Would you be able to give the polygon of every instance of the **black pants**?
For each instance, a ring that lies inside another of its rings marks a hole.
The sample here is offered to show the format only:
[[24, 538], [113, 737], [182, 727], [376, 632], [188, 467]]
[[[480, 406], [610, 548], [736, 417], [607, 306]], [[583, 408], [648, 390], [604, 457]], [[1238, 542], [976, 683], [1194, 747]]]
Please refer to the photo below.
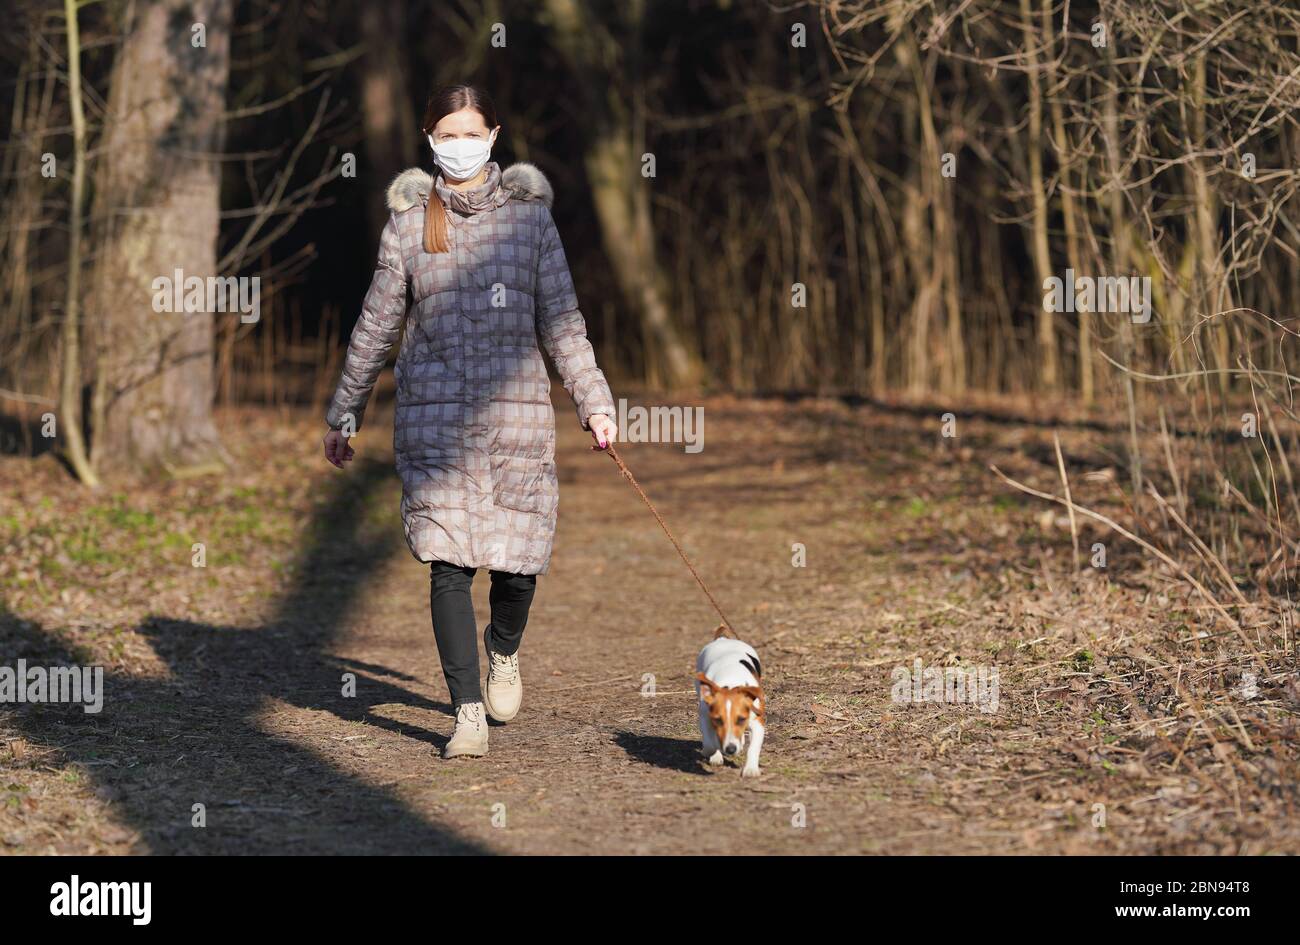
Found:
[[[479, 671], [479, 642], [470, 590], [477, 570], [436, 561], [431, 564], [430, 606], [435, 637], [441, 663], [454, 706], [482, 700]], [[490, 622], [486, 631], [494, 650], [509, 655], [518, 651], [535, 590], [536, 576], [490, 571]]]

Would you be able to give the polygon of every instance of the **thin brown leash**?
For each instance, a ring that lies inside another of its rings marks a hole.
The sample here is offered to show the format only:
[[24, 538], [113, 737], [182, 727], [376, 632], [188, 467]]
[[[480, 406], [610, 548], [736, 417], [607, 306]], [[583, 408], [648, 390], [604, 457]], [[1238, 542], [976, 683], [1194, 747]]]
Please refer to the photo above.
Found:
[[718, 614], [726, 628], [734, 634], [734, 629], [714, 598], [707, 586], [689, 559], [662, 517], [617, 452], [611, 442], [605, 450], [617, 465], [621, 473], [633, 487], [654, 516]]

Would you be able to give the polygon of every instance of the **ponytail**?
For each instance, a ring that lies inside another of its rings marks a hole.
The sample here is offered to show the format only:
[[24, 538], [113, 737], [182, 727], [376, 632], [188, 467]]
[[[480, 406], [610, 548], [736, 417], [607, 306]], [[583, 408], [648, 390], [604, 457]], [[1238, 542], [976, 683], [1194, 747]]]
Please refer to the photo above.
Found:
[[447, 229], [446, 211], [438, 194], [435, 186], [431, 185], [428, 201], [425, 211], [425, 221], [423, 235], [423, 248], [425, 253], [446, 253], [450, 251]]

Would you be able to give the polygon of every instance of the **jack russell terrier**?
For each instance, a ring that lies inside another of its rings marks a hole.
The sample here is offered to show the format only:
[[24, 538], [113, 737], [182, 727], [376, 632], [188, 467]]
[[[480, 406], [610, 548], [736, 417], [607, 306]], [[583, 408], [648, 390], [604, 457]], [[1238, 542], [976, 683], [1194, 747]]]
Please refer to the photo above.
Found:
[[696, 666], [697, 691], [699, 696], [699, 723], [707, 764], [715, 766], [723, 764], [724, 756], [733, 756], [740, 752], [747, 732], [750, 738], [741, 777], [756, 777], [760, 775], [759, 759], [765, 733], [765, 699], [761, 686], [761, 667], [757, 653], [752, 646], [738, 639], [725, 625], [717, 627], [714, 640], [701, 649]]

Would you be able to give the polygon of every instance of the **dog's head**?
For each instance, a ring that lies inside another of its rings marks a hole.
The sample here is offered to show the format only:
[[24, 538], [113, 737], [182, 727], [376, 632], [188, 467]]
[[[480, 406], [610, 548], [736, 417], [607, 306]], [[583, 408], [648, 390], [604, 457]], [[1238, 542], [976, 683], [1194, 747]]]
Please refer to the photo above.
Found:
[[700, 697], [707, 707], [709, 719], [724, 754], [730, 756], [740, 751], [745, 733], [752, 719], [763, 715], [763, 695], [761, 687], [755, 686], [733, 687], [719, 687], [702, 672], [695, 675], [699, 683]]

